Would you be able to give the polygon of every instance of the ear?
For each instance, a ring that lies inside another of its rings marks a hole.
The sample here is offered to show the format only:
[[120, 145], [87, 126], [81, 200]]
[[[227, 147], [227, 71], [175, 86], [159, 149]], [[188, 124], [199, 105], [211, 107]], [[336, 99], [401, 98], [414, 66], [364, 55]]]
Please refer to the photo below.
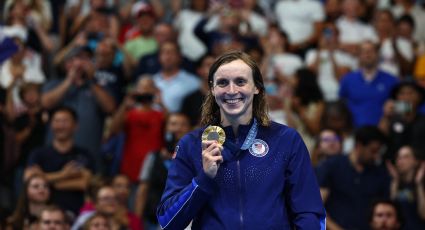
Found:
[[254, 85], [255, 91], [254, 89], [254, 94], [259, 94], [259, 91], [257, 87], [255, 86]]

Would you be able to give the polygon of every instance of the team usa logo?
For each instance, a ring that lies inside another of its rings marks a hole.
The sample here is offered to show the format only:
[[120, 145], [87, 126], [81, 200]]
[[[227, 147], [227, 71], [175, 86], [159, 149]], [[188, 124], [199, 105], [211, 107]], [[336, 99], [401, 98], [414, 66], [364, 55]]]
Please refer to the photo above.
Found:
[[255, 139], [253, 143], [249, 149], [250, 154], [256, 157], [263, 157], [268, 153], [269, 149], [269, 148], [268, 144], [264, 141], [260, 139]]
[[176, 159], [175, 158], [179, 149], [179, 145], [177, 145], [174, 150], [174, 151], [172, 155], [172, 159]]

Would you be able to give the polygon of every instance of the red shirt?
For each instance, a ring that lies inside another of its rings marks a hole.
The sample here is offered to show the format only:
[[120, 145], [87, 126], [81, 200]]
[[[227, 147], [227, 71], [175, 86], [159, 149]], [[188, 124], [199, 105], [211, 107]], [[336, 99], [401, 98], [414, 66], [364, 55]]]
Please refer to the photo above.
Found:
[[126, 138], [125, 136], [124, 152], [121, 164], [121, 172], [129, 177], [132, 182], [137, 182], [140, 170], [141, 170], [142, 164], [147, 154], [152, 151], [159, 150], [163, 143], [163, 131], [164, 115], [162, 112], [154, 110], [147, 110], [131, 109], [126, 114], [124, 128]]

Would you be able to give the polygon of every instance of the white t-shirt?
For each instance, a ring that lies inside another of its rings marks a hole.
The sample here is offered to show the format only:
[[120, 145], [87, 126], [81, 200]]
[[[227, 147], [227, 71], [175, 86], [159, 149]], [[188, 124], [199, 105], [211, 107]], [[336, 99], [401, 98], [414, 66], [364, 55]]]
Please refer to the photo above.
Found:
[[[330, 53], [327, 49], [320, 52], [319, 57], [317, 54], [318, 51], [316, 49], [312, 49], [307, 52], [306, 59], [306, 65], [312, 65], [316, 60], [316, 58], [319, 58], [318, 75], [318, 83], [324, 95], [325, 101], [333, 101], [338, 100], [339, 82], [333, 68]], [[350, 55], [338, 50], [337, 50], [332, 53], [337, 66], [342, 67], [346, 67], [352, 69], [356, 68], [356, 60]]]
[[295, 1], [291, 0], [287, 0], [278, 2], [275, 7], [276, 17], [280, 28], [288, 34], [289, 40], [291, 44], [301, 43], [302, 42], [309, 38], [314, 31], [314, 23], [319, 22], [324, 20], [325, 16], [323, 7], [320, 1], [314, 0], [299, 0]]
[[190, 10], [185, 9], [181, 10], [175, 19], [174, 23], [174, 27], [179, 31], [178, 42], [182, 52], [182, 55], [188, 58], [193, 61], [198, 60], [201, 56], [205, 54], [207, 50], [206, 46], [198, 39], [194, 33], [194, 30], [196, 26], [203, 17], [202, 13]]
[[271, 58], [271, 63], [268, 67], [267, 78], [271, 80], [274, 76], [275, 69], [277, 69], [282, 74], [286, 76], [291, 77], [294, 75], [297, 70], [303, 66], [303, 62], [301, 58], [298, 56], [293, 54], [287, 53], [283, 54], [277, 54], [272, 57]]
[[375, 31], [373, 27], [369, 25], [363, 23], [358, 20], [349, 20], [345, 17], [341, 17], [337, 20], [336, 24], [339, 31], [339, 40], [341, 43], [348, 44], [358, 44], [364, 41], [369, 40], [373, 42], [378, 42], [378, 38]]
[[[393, 46], [393, 42], [391, 39], [387, 39], [382, 42], [380, 49], [380, 59], [379, 68], [387, 72], [392, 74], [392, 75], [400, 77], [400, 68], [399, 63], [396, 62], [395, 56], [395, 52]], [[398, 50], [403, 57], [408, 60], [412, 61], [414, 57], [414, 51], [413, 44], [406, 39], [398, 37], [396, 41], [396, 45]]]

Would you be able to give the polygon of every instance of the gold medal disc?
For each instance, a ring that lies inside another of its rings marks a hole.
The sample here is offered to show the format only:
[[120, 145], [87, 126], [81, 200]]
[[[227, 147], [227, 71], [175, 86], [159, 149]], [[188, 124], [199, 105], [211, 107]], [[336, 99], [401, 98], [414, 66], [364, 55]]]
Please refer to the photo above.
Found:
[[225, 141], [226, 137], [224, 130], [220, 127], [218, 126], [208, 126], [204, 131], [202, 134], [202, 141], [212, 140], [216, 140], [220, 145], [223, 145]]

